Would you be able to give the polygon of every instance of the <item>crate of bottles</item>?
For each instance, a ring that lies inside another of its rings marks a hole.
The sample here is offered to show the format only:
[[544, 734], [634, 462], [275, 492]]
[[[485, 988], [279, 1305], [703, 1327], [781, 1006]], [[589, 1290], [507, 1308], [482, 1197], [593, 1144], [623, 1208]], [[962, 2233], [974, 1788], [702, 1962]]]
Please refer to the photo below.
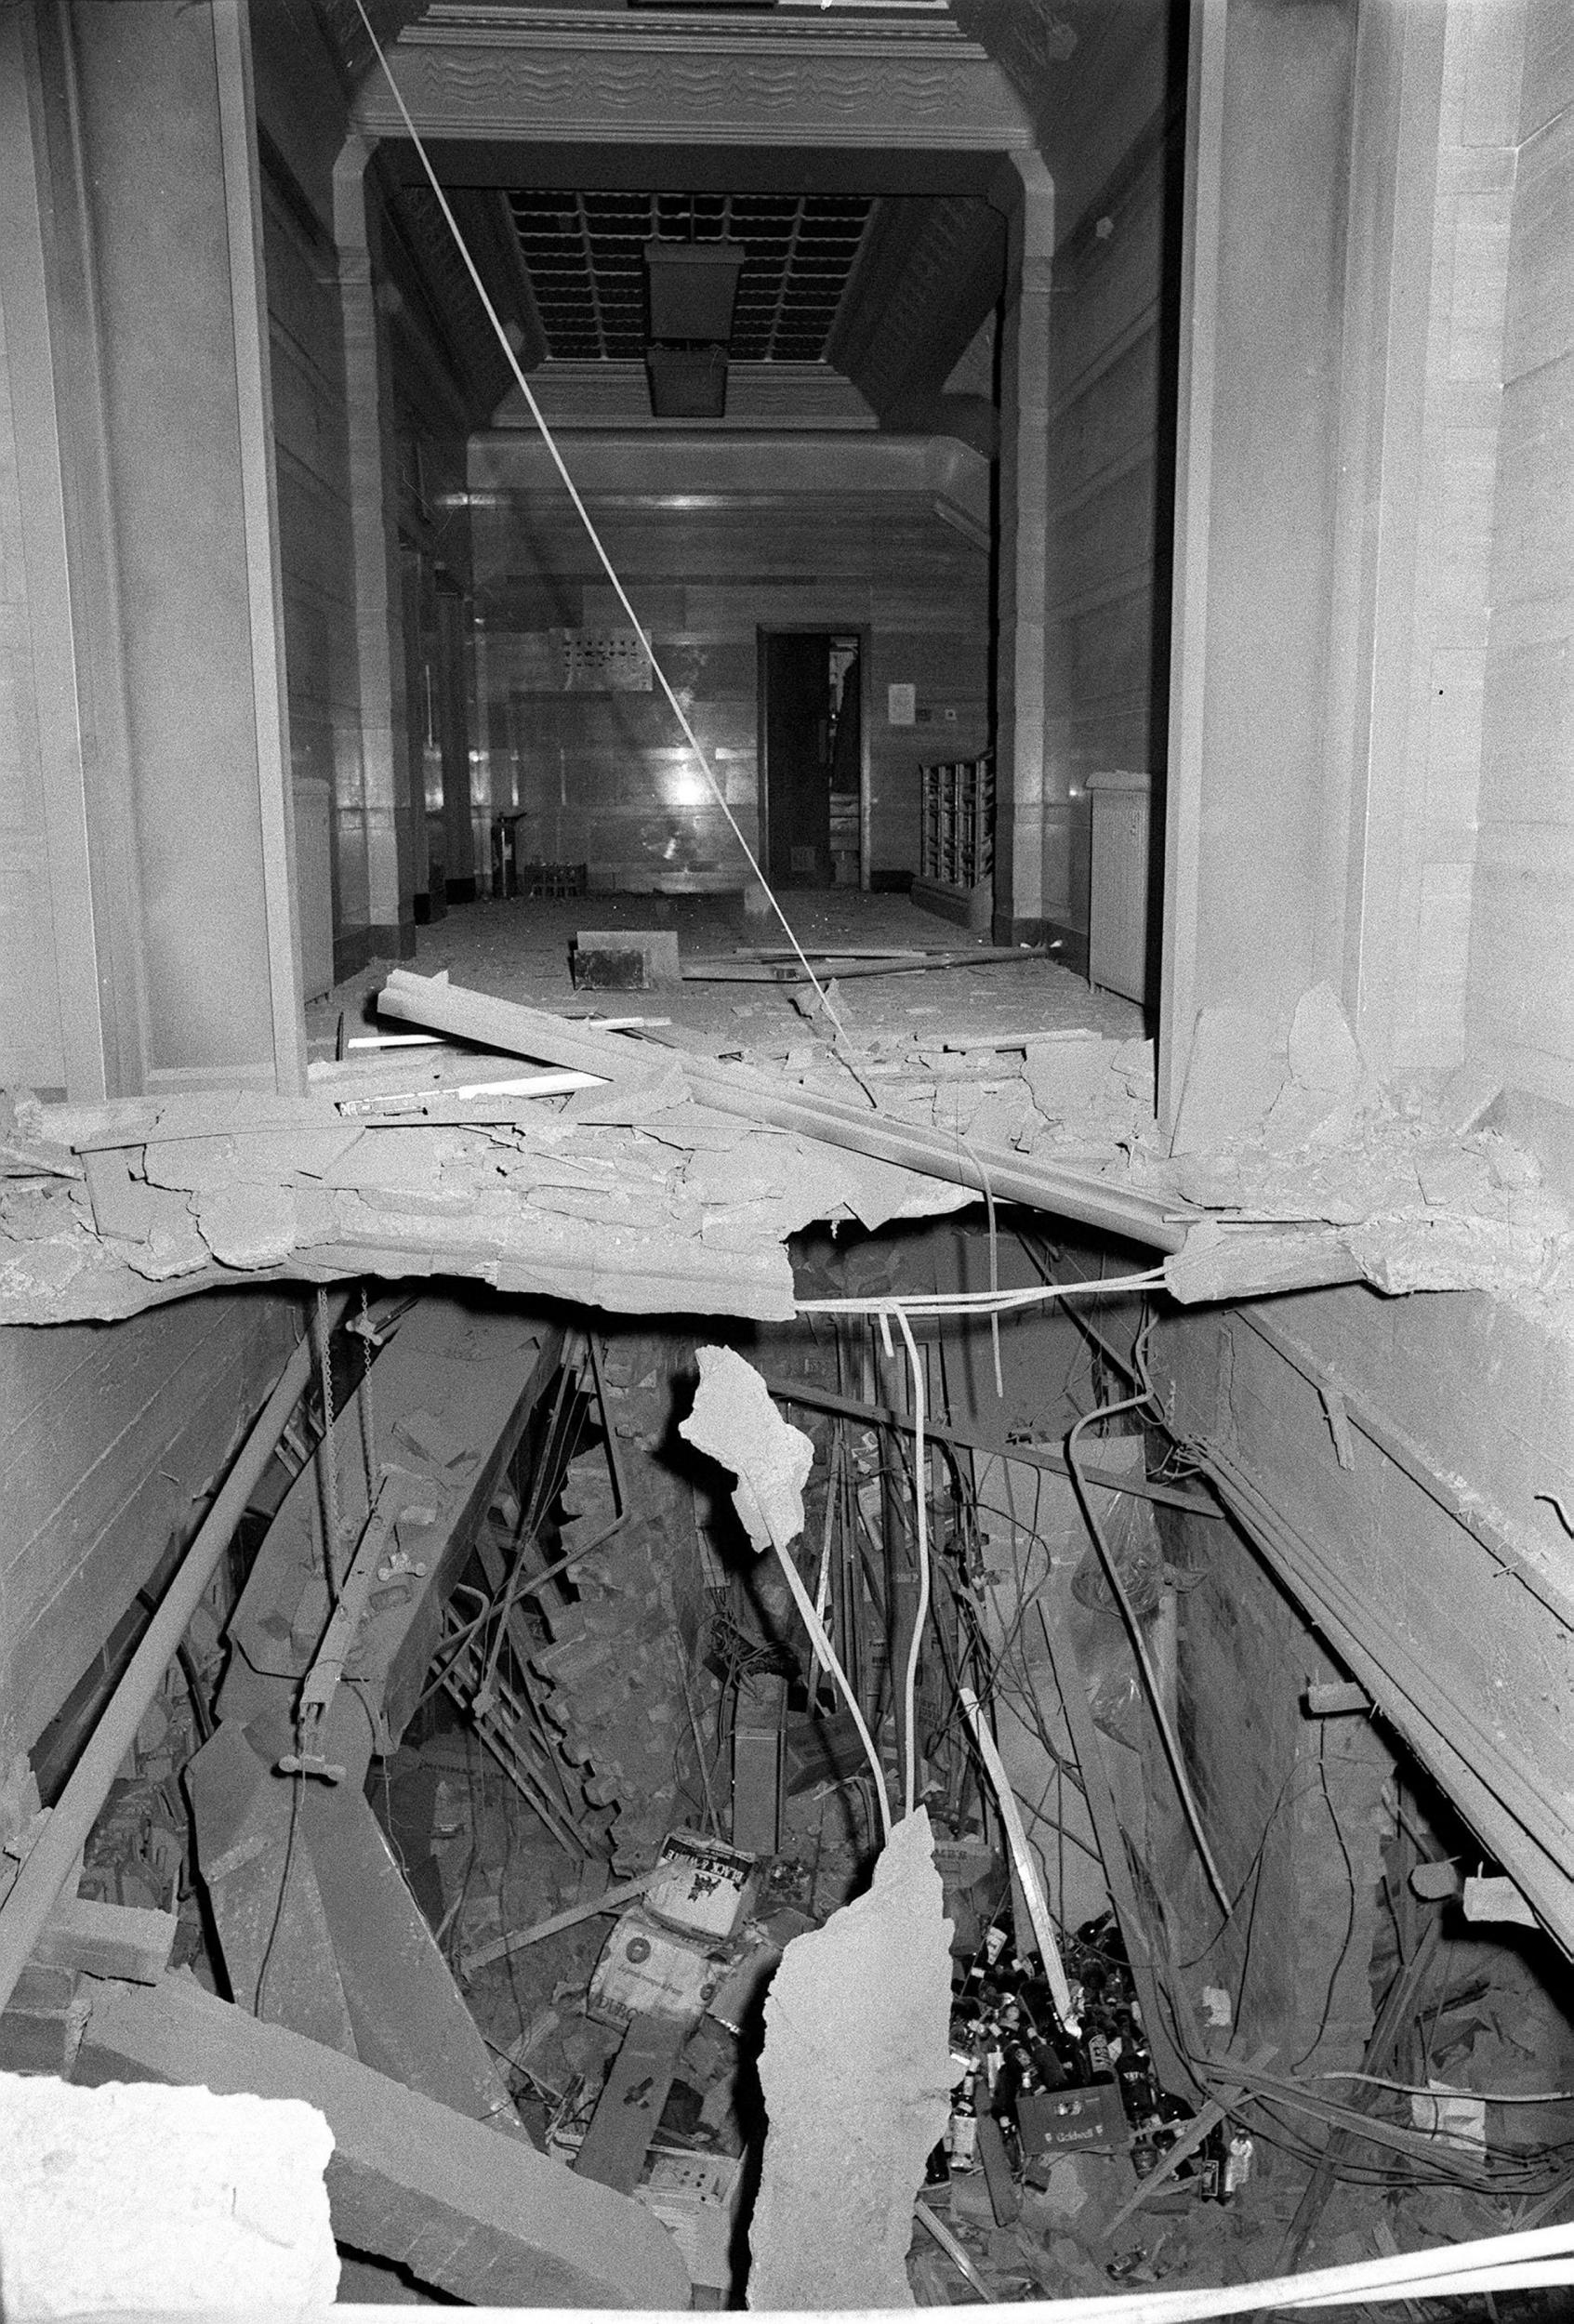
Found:
[[919, 878], [965, 892], [988, 880], [992, 873], [995, 822], [995, 781], [992, 757], [988, 753], [974, 759], [920, 766]]

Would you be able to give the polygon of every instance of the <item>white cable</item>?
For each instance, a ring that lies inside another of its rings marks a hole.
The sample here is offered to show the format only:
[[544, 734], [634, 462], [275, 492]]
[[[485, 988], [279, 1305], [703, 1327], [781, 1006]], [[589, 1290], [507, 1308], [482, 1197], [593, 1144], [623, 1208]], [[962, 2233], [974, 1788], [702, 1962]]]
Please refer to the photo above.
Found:
[[999, 1293], [928, 1293], [894, 1299], [889, 1296], [795, 1301], [795, 1312], [801, 1314], [870, 1314], [880, 1320], [901, 1313], [919, 1318], [1004, 1313], [1054, 1300], [1110, 1293], [1139, 1292], [1163, 1287], [1165, 1277], [1161, 1267], [1126, 1276], [1037, 1286]]
[[931, 1604], [931, 1575], [928, 1545], [925, 1425], [926, 1384], [917, 1345], [906, 1313], [898, 1308], [897, 1318], [908, 1353], [913, 1382], [915, 1446], [913, 1470], [919, 1592], [905, 1676], [905, 1812], [910, 1816], [916, 1805], [917, 1747], [916, 1733], [916, 1677], [924, 1630]]
[[1248, 2283], [1169, 2290], [1153, 2287], [1121, 2294], [1015, 2303], [1012, 2317], [1022, 2324], [1211, 2324], [1212, 2319], [1269, 2310], [1333, 2309], [1541, 2284], [1564, 2284], [1574, 2280], [1574, 2227], [1561, 2226], [1477, 2240]]
[[376, 33], [363, 0], [355, 0], [359, 15], [400, 113], [463, 262], [548, 451], [606, 574], [700, 769], [709, 791], [726, 819], [751, 870], [762, 889], [840, 1040], [850, 1048], [845, 1028], [813, 970], [731, 809], [690, 721], [657, 657], [570, 473], [483, 280]]

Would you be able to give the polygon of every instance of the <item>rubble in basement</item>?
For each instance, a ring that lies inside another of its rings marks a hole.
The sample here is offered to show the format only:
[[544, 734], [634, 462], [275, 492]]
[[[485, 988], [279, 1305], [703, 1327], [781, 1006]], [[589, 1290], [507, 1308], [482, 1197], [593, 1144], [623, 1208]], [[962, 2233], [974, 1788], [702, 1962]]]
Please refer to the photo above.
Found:
[[[1252, 2280], [1552, 2218], [1566, 2190], [1574, 2043], [1544, 1937], [1478, 1917], [1522, 1908], [1306, 1631], [1243, 1578], [1241, 1543], [1152, 1408], [1117, 1410], [1142, 1372], [1142, 1309], [1115, 1292], [1084, 1315], [932, 1318], [898, 1337], [894, 1304], [1104, 1268], [1108, 1253], [938, 1224], [795, 1242], [800, 1322], [655, 1325], [451, 1287], [355, 1300], [99, 1816], [81, 1894], [122, 1916], [112, 1961], [65, 1928], [0, 2020], [0, 2063], [99, 2077], [129, 2041], [102, 1994], [192, 1990], [448, 2109], [628, 2207], [678, 2254], [698, 2306], [741, 2305], [752, 2254], [785, 2300], [779, 2250], [835, 2254], [829, 2188], [895, 2125], [899, 2082], [849, 2060], [896, 1941], [878, 1897], [884, 1814], [919, 1857], [899, 1927], [939, 1947], [939, 2000], [919, 2004], [919, 1969], [898, 1973], [927, 2120], [912, 2204], [880, 2213], [910, 2298], [925, 2306]], [[335, 2219], [354, 2296], [478, 2296], [491, 2283], [363, 2200]], [[719, 1459], [693, 1420], [700, 1375], [724, 1359], [772, 1411]], [[801, 1939], [840, 1965], [789, 2024], [782, 1961]], [[91, 1705], [74, 1706], [36, 1754], [46, 1796], [78, 1748]], [[1164, 1726], [1184, 1726], [1197, 1791], [1188, 1813], [1166, 1757]], [[0, 1806], [17, 1857], [41, 1802], [24, 1782]], [[777, 1483], [765, 1438], [787, 1446], [789, 1514], [758, 1517]], [[1305, 1684], [1270, 1703], [1265, 1638]], [[1225, 1707], [1229, 1627], [1258, 1623]], [[918, 1653], [919, 1492], [932, 1585]], [[411, 2155], [409, 2210], [447, 2216]], [[636, 2237], [621, 2297], [654, 2279]], [[914, 1817], [903, 1821], [910, 1669]], [[1224, 1901], [1210, 1888], [1197, 1826], [1216, 1852]], [[326, 1653], [364, 1567], [356, 1624]]]

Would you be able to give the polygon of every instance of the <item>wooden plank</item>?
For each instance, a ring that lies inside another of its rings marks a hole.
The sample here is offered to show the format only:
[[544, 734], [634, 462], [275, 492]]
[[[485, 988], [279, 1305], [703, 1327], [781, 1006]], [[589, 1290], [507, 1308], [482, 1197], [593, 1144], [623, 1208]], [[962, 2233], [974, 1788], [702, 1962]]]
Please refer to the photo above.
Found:
[[187, 1979], [166, 1979], [151, 1989], [105, 1983], [94, 1991], [88, 2027], [73, 2070], [74, 2081], [151, 2080], [306, 2100], [323, 2109], [335, 2137], [326, 2176], [334, 2232], [339, 2241], [405, 2265], [417, 2278], [470, 2304], [496, 2307], [575, 2306], [682, 2310], [689, 2303], [688, 2275], [668, 2233], [641, 2206], [364, 2066], [225, 2003]]
[[1018, 1882], [1025, 1900], [1042, 1965], [1059, 2017], [1064, 2023], [1075, 2015], [1070, 1994], [1037, 1864], [1029, 1848], [1017, 1801], [995, 1741], [975, 1696], [965, 1686], [959, 1688], [959, 1698], [995, 1794]]
[[[1441, 1917], [1435, 1915], [1429, 1921], [1410, 1960], [1403, 1965], [1387, 1993], [1363, 2055], [1362, 2072], [1381, 2076], [1389, 2070], [1401, 2033], [1433, 1964], [1441, 1936]], [[1300, 2200], [1282, 2248], [1278, 2273], [1293, 2273], [1333, 2189], [1339, 2164], [1347, 2157], [1357, 2133], [1348, 2129], [1336, 2129], [1330, 2136]], [[1353, 2103], [1357, 2109], [1369, 2103], [1371, 2094], [1357, 2092]]]
[[525, 1928], [511, 1931], [463, 1955], [459, 1963], [462, 1975], [468, 1978], [483, 1966], [597, 1916], [615, 1913], [645, 1894], [655, 1875], [647, 1873], [605, 1890], [601, 1895], [550, 1916]]
[[[1020, 1155], [975, 1148], [968, 1153], [942, 1131], [890, 1123], [887, 1118], [822, 1097], [793, 1096], [777, 1082], [684, 1052], [681, 1066], [694, 1097], [717, 1108], [955, 1183], [1073, 1219], [1169, 1253], [1184, 1248], [1187, 1231], [1174, 1206], [1121, 1191], [1094, 1177], [1026, 1161]], [[379, 994], [379, 1010], [390, 1016], [438, 1027], [575, 1070], [602, 1073], [628, 1087], [628, 1043], [620, 1037], [595, 1037], [540, 1011], [395, 969]]]
[[575, 2176], [628, 2194], [637, 2184], [673, 2081], [685, 2034], [681, 2025], [670, 2019], [636, 2015], [611, 2068], [574, 2168]]
[[[1118, 2231], [1153, 2194], [1165, 2185], [1221, 2122], [1238, 2106], [1246, 2092], [1245, 2084], [1222, 2087], [1171, 2144], [1159, 2162], [1107, 2223], [1104, 2239], [1112, 2240]], [[1276, 2053], [1274, 2045], [1263, 2045], [1247, 2064], [1252, 2072], [1265, 2066]]]

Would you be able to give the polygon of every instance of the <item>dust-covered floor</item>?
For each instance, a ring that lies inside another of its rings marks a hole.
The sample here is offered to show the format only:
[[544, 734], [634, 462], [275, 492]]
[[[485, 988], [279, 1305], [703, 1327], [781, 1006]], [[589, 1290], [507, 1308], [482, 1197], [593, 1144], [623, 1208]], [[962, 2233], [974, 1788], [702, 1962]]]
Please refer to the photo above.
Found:
[[[743, 947], [783, 947], [787, 941], [775, 917], [745, 916], [740, 894], [712, 896], [594, 895], [574, 900], [488, 900], [453, 907], [443, 918], [417, 929], [412, 967], [496, 996], [548, 1007], [617, 1007], [616, 996], [575, 997], [568, 960], [578, 930], [670, 930], [678, 934], [681, 957], [714, 959]], [[1020, 960], [853, 980], [839, 984], [835, 1006], [854, 1043], [902, 1034], [1033, 1032], [1084, 1028], [1119, 1041], [1142, 1036], [1142, 1010], [1115, 994], [1096, 990], [1044, 952], [1025, 952]], [[835, 891], [786, 892], [781, 900], [795, 934], [805, 948], [897, 947], [933, 952], [986, 951], [989, 943], [917, 907], [904, 896]], [[774, 1033], [801, 1039], [805, 1024], [787, 987], [694, 984], [628, 1001], [629, 1008], [665, 1016], [719, 1048], [737, 1039], [758, 1048]], [[373, 963], [307, 1010], [313, 1055], [332, 1055], [342, 1013], [351, 1033], [374, 1023], [373, 997], [387, 975], [387, 963]]]

